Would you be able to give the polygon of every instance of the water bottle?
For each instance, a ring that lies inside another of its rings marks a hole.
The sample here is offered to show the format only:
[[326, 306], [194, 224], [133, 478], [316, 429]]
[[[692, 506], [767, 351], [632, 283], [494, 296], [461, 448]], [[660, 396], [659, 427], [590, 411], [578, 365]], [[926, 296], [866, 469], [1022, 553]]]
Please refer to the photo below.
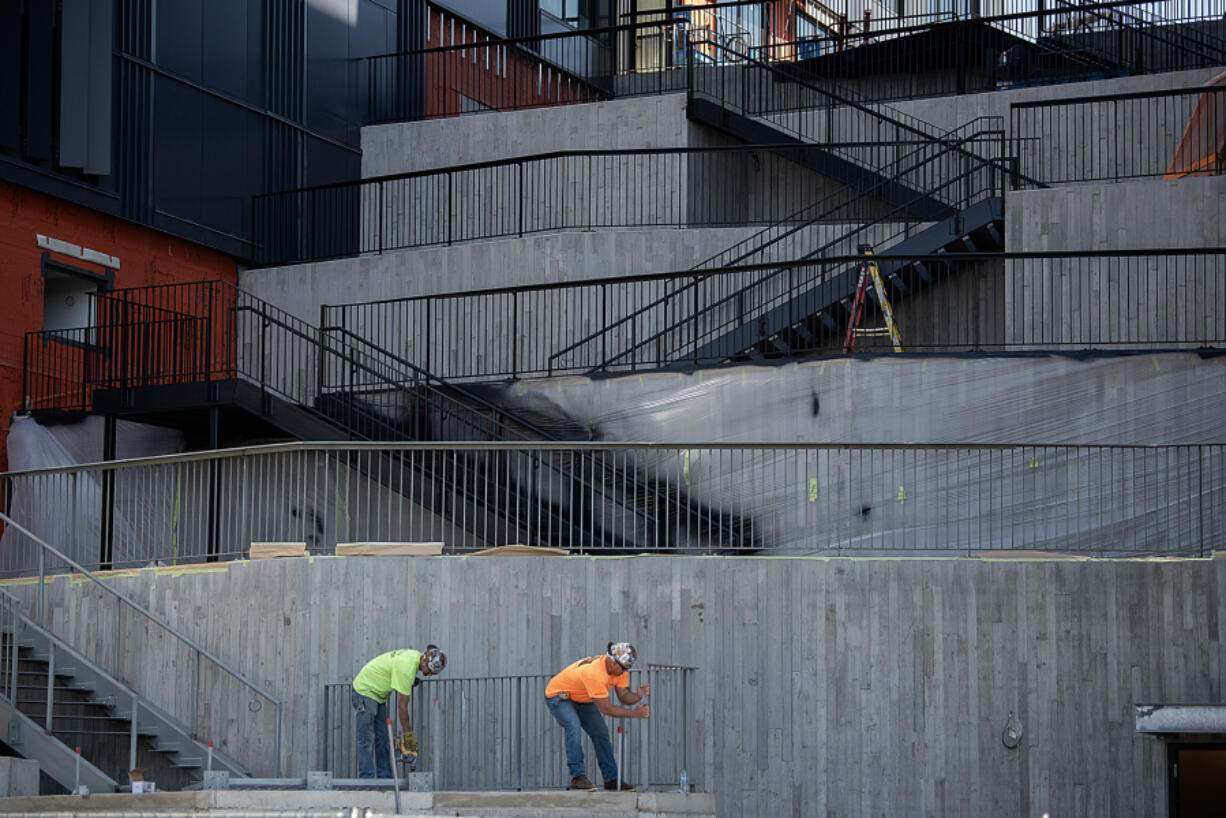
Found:
[[683, 794], [689, 794], [690, 790], [690, 786], [687, 772], [683, 769], [680, 776], [680, 792]]

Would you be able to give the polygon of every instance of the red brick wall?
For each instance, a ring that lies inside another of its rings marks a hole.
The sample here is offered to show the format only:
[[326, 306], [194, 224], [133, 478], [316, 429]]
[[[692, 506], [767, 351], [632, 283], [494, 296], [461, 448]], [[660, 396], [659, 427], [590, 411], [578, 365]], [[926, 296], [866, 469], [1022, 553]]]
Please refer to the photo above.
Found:
[[[43, 310], [42, 248], [36, 243], [39, 234], [120, 258], [120, 268], [112, 275], [116, 288], [216, 279], [237, 283], [237, 269], [234, 259], [213, 250], [2, 181], [0, 183], [0, 280], [0, 405], [0, 439], [6, 439], [12, 414], [23, 406], [22, 371], [25, 333], [42, 330]], [[105, 274], [105, 267], [81, 259], [52, 253], [51, 258], [79, 269]], [[0, 449], [0, 471], [7, 468], [7, 454]]]
[[496, 110], [512, 110], [589, 102], [599, 98], [594, 89], [571, 80], [565, 75], [514, 49], [490, 47], [484, 44], [500, 40], [439, 8], [428, 5], [427, 12], [430, 16], [427, 49], [461, 46], [473, 46], [428, 54], [426, 58], [426, 117], [431, 118], [455, 116], [461, 109], [461, 94]]

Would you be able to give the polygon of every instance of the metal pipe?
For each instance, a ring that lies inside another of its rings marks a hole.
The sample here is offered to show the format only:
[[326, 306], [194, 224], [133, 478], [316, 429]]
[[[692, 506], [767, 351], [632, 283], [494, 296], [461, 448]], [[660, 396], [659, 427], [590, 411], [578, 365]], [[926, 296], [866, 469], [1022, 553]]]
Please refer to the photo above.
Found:
[[275, 775], [279, 776], [281, 772], [282, 716], [282, 705], [280, 701], [276, 701], [274, 706], [275, 714], [275, 737], [274, 748], [275, 762], [274, 767]]
[[[121, 592], [102, 582], [90, 571], [68, 556], [38, 537], [7, 514], [0, 511], [0, 520], [32, 540], [44, 551], [53, 555], [117, 600], [117, 607], [120, 601], [127, 605], [155, 624], [198, 652], [218, 668], [262, 697], [275, 705], [276, 718], [277, 752], [276, 773], [280, 771], [281, 702], [208, 651], [202, 648], [169, 624], [132, 600]], [[124, 461], [111, 461], [112, 464]]]
[[120, 678], [120, 653], [121, 631], [121, 622], [122, 606], [117, 598], [114, 605], [115, 611], [113, 641], [113, 660], [111, 672], [116, 678]]
[[130, 724], [129, 768], [129, 770], [135, 769], [137, 761], [138, 722], [139, 704], [139, 698], [134, 692], [131, 698], [132, 704], [132, 710]]
[[624, 776], [624, 737], [623, 725], [617, 724], [618, 743], [617, 766], [618, 772], [616, 782], [616, 790], [620, 792], [622, 788], [621, 784]]
[[49, 644], [48, 655], [47, 686], [46, 697], [45, 730], [50, 734], [53, 728], [54, 687], [55, 669], [55, 644]]
[[390, 766], [392, 773], [396, 812], [398, 814], [402, 813], [399, 785], [396, 774], [396, 760], [392, 722], [392, 718], [388, 717], [386, 723], [388, 738], [388, 751]]

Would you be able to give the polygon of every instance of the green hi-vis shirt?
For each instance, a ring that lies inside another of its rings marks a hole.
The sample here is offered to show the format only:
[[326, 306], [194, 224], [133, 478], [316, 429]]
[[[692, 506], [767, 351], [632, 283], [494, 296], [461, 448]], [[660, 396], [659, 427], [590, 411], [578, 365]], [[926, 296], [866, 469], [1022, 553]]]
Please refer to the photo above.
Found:
[[405, 696], [410, 695], [419, 667], [422, 654], [417, 650], [401, 649], [381, 654], [368, 662], [355, 678], [352, 685], [355, 692], [381, 703], [386, 703], [391, 691], [395, 690]]

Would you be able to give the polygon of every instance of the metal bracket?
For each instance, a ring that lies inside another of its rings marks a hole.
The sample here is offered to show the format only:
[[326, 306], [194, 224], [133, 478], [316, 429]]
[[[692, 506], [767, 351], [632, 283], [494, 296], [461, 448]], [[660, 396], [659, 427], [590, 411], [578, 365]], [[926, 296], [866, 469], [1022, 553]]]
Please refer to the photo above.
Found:
[[331, 771], [308, 771], [307, 776], [307, 791], [325, 790], [329, 790], [333, 789], [333, 777]]
[[223, 770], [209, 770], [204, 772], [204, 776], [202, 784], [202, 789], [207, 790], [230, 790], [230, 776], [229, 771]]
[[408, 775], [409, 787], [409, 792], [434, 792], [433, 772], [413, 772]]

